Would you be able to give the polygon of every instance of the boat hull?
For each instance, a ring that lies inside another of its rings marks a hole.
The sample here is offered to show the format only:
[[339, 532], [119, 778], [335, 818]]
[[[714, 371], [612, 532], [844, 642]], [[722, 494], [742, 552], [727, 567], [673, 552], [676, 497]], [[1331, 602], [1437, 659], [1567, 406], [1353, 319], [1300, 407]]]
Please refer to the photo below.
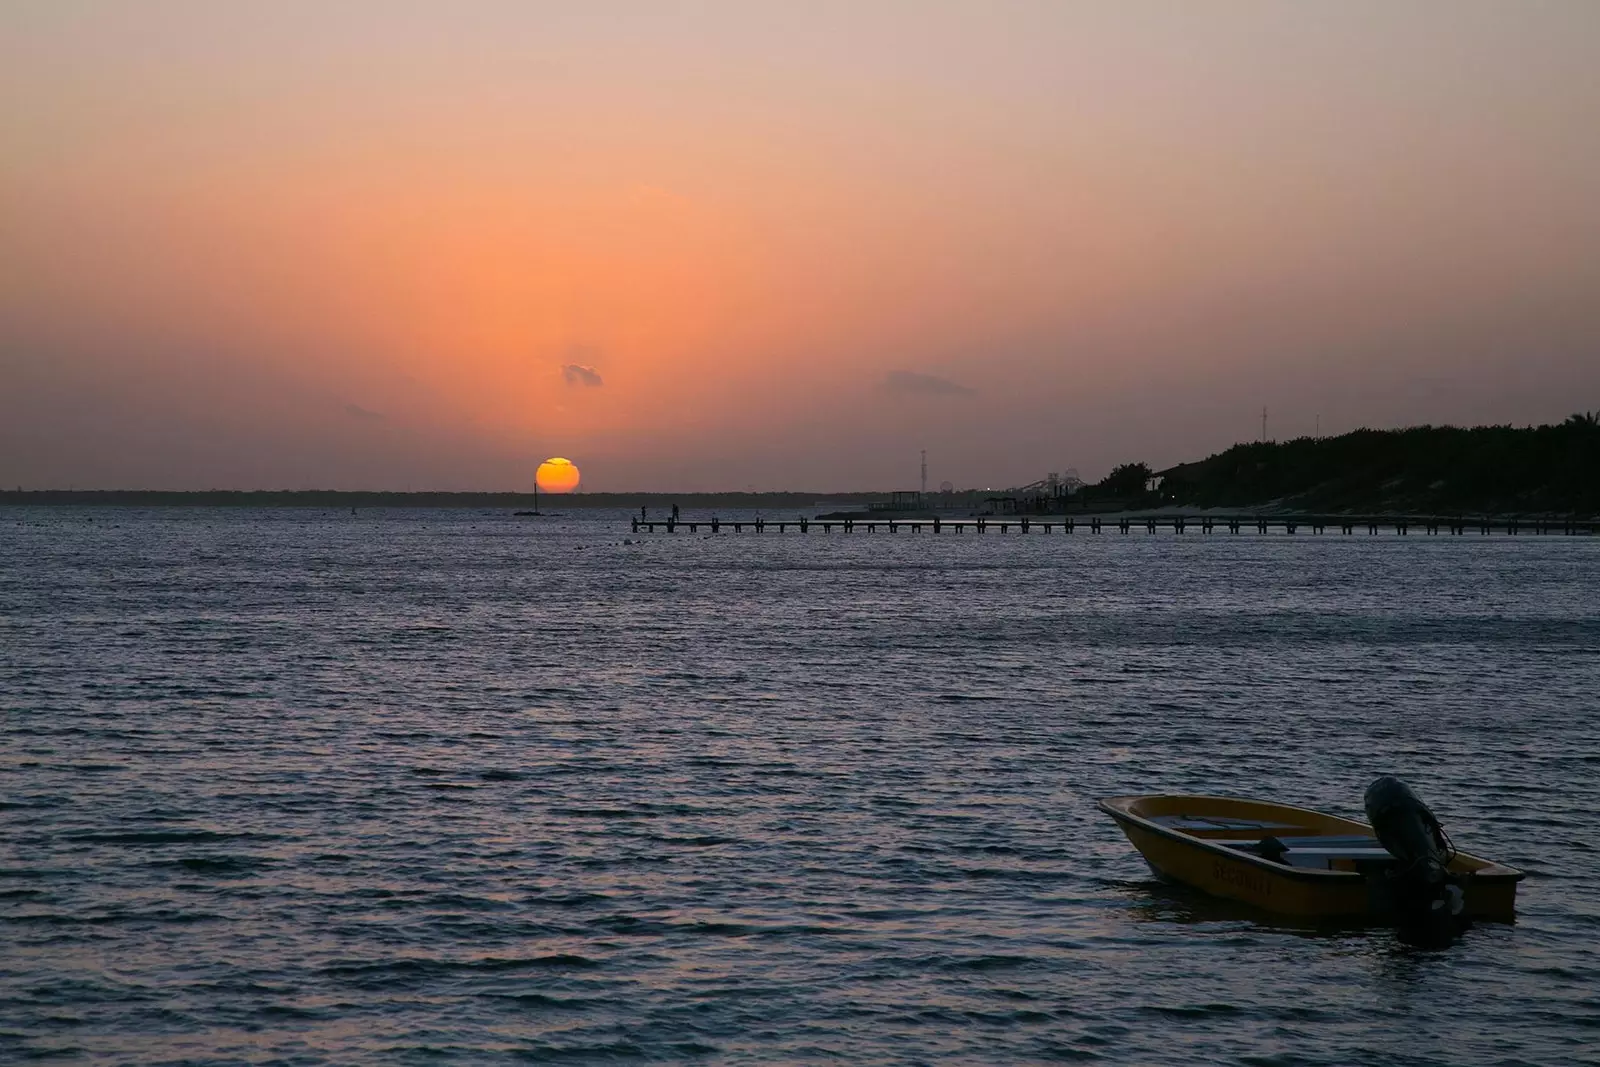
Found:
[[[1311, 919], [1385, 920], [1393, 917], [1393, 904], [1382, 873], [1292, 867], [1206, 839], [1203, 833], [1187, 833], [1162, 824], [1155, 819], [1191, 813], [1199, 817], [1268, 820], [1279, 824], [1274, 830], [1325, 835], [1372, 833], [1366, 824], [1291, 806], [1219, 797], [1163, 796], [1109, 798], [1098, 805], [1114, 820], [1157, 875], [1222, 898], [1243, 902], [1276, 913]], [[1523, 872], [1462, 853], [1451, 863], [1451, 872], [1461, 878], [1467, 916], [1480, 920], [1513, 921], [1516, 889]]]

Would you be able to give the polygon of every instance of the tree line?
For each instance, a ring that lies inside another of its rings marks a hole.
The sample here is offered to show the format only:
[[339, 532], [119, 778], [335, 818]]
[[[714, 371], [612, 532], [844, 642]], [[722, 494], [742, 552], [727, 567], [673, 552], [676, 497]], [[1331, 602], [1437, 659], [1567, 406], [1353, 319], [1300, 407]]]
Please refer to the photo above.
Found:
[[1576, 413], [1560, 424], [1518, 428], [1507, 425], [1474, 427], [1422, 426], [1396, 430], [1359, 430], [1337, 436], [1239, 444], [1205, 459], [1156, 472], [1144, 463], [1122, 464], [1085, 492], [1090, 500], [1121, 500], [1131, 505], [1173, 504], [1200, 507], [1281, 505], [1310, 511], [1600, 515], [1600, 410]]

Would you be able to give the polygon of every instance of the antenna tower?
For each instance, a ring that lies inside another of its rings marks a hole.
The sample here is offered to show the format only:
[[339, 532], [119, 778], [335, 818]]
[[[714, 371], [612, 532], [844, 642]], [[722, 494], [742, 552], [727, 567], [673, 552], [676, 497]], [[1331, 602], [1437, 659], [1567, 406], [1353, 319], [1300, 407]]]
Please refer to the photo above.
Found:
[[1260, 439], [1263, 444], [1267, 439], [1267, 407], [1263, 406], [1261, 417], [1261, 435]]
[[927, 474], [926, 451], [925, 449], [921, 451], [920, 489], [924, 496], [927, 492]]

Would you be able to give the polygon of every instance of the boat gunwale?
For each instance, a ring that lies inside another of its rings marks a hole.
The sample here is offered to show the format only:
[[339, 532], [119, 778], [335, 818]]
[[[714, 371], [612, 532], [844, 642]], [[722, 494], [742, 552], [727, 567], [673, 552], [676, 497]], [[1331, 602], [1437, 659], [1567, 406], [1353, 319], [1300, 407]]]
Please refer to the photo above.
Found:
[[[1147, 794], [1101, 798], [1096, 806], [1119, 823], [1129, 822], [1148, 832], [1178, 843], [1197, 847], [1216, 855], [1246, 862], [1278, 877], [1324, 884], [1364, 879], [1361, 872], [1297, 867], [1275, 862], [1260, 856], [1166, 827], [1128, 809], [1127, 805], [1146, 799], [1162, 799], [1186, 801], [1222, 801], [1258, 804], [1290, 812], [1335, 819], [1372, 832], [1368, 824], [1308, 808], [1251, 798], [1202, 794]], [[1518, 882], [1524, 879], [1525, 871], [1469, 853], [1457, 851], [1458, 856], [1486, 865], [1482, 869], [1464, 872], [1476, 882]]]

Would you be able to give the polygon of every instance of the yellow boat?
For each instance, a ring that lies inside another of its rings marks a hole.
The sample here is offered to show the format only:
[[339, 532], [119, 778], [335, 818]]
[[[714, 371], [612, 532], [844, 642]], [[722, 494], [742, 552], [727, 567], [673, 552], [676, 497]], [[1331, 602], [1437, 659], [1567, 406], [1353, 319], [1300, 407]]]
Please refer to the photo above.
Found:
[[[1241, 901], [1278, 913], [1308, 918], [1381, 920], [1392, 917], [1395, 908], [1384, 875], [1396, 862], [1367, 824], [1289, 805], [1205, 795], [1153, 795], [1107, 798], [1097, 806], [1113, 818], [1156, 874], [1214, 895]], [[1517, 883], [1525, 877], [1522, 871], [1457, 851], [1445, 868], [1463, 889], [1465, 916], [1475, 919], [1513, 922]]]

